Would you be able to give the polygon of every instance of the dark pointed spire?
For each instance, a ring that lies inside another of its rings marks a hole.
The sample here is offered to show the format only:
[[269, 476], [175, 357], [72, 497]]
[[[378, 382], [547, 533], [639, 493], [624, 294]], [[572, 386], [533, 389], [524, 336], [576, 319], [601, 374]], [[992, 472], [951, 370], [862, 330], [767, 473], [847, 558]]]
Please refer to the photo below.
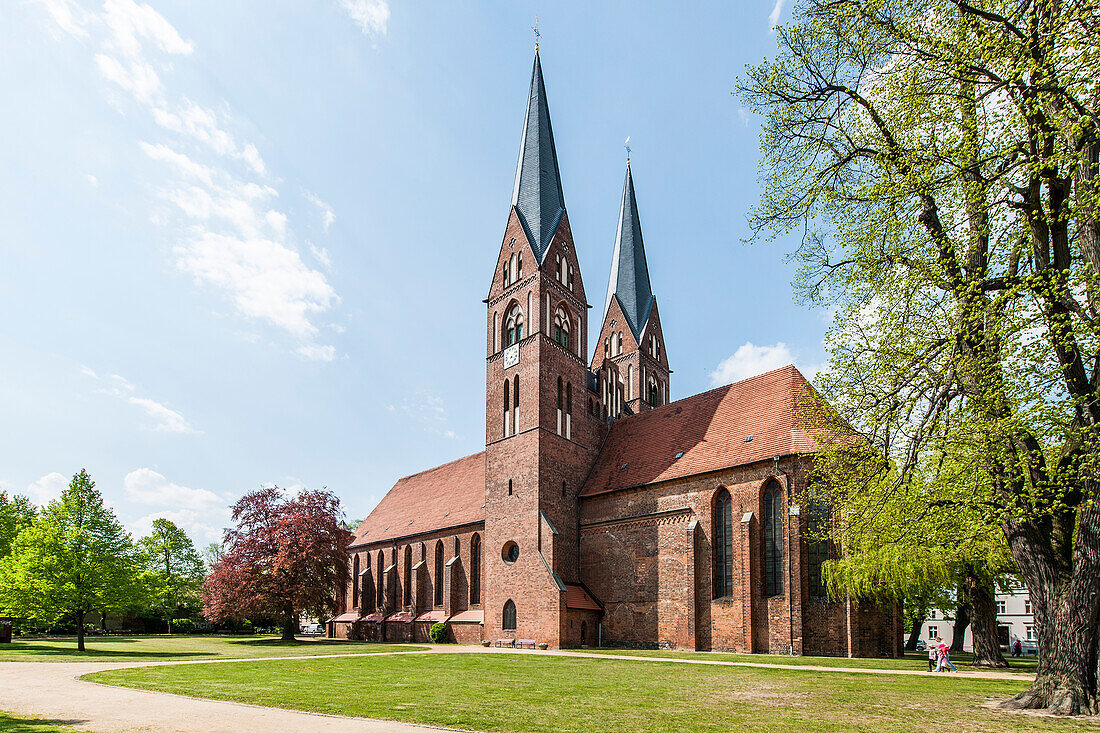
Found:
[[636, 339], [640, 339], [642, 330], [647, 322], [654, 300], [648, 271], [630, 165], [628, 160], [613, 257], [605, 309], [605, 317], [613, 297], [617, 297]]
[[539, 55], [536, 47], [530, 90], [512, 199], [538, 259], [542, 261], [565, 210], [564, 199]]

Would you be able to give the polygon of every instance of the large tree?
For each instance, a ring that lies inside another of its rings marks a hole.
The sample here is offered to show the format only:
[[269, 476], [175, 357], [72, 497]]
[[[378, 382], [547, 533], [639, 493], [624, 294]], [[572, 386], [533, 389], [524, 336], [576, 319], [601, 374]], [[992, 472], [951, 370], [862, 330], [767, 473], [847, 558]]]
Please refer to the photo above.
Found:
[[915, 482], [931, 488], [924, 511], [959, 512], [1001, 530], [1031, 597], [1040, 646], [1037, 676], [1030, 688], [1004, 704], [1068, 714], [1097, 712], [1098, 623], [1100, 619], [1100, 285], [1100, 188], [1097, 184], [1100, 147], [1100, 13], [1095, 2], [1051, 0], [801, 0], [791, 24], [778, 30], [779, 55], [750, 70], [740, 86], [747, 103], [764, 115], [765, 187], [753, 224], [771, 234], [800, 231], [801, 293], [811, 300], [830, 304], [838, 314], [829, 338], [830, 366], [819, 385], [844, 417], [864, 435], [867, 449], [865, 489], [876, 496], [909, 495]]
[[347, 548], [351, 535], [343, 526], [339, 499], [332, 493], [322, 490], [309, 490], [289, 498], [276, 487], [258, 489], [243, 496], [233, 507], [233, 518], [237, 526], [225, 532], [224, 554], [214, 566], [204, 585], [204, 613], [211, 621], [226, 621], [234, 618], [272, 616], [281, 620], [283, 640], [293, 640], [298, 627], [299, 613], [303, 611], [328, 613], [337, 611], [337, 590], [347, 581]]
[[82, 469], [56, 501], [52, 502], [18, 536], [13, 544], [10, 559], [0, 576], [0, 605], [14, 615], [51, 623], [66, 615], [78, 625], [77, 650], [85, 651], [84, 620], [89, 613], [119, 609], [142, 602], [145, 595], [136, 549], [129, 535], [103, 500], [87, 472]]
[[20, 532], [32, 523], [37, 514], [37, 509], [28, 497], [20, 495], [8, 496], [6, 492], [0, 491], [0, 558], [5, 558], [11, 551], [12, 544]]
[[172, 630], [172, 620], [178, 616], [182, 608], [195, 608], [201, 604], [201, 593], [205, 570], [203, 562], [187, 534], [170, 520], [162, 517], [153, 521], [150, 534], [140, 539], [139, 546], [150, 581], [150, 588], [154, 603], [165, 616], [170, 634]]

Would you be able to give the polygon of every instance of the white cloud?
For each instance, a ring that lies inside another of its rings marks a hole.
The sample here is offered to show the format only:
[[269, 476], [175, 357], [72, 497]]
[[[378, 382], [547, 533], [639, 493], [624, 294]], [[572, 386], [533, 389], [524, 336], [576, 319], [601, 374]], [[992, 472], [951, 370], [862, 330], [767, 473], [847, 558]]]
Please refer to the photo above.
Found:
[[305, 344], [297, 349], [297, 353], [311, 360], [329, 362], [335, 358], [335, 347], [328, 345]]
[[404, 397], [399, 403], [387, 405], [387, 411], [394, 414], [400, 413], [411, 419], [421, 422], [424, 426], [425, 431], [451, 439], [458, 439], [457, 433], [448, 426], [449, 420], [444, 401], [441, 397], [427, 390], [415, 392], [411, 397]]
[[743, 107], [739, 107], [737, 111], [743, 126], [747, 127], [750, 125], [751, 117], [749, 111]]
[[[318, 329], [312, 319], [340, 301], [323, 274], [305, 265], [297, 252], [295, 232], [286, 214], [270, 206], [280, 193], [265, 182], [269, 172], [257, 146], [232, 134], [235, 123], [227, 105], [208, 107], [182, 94], [171, 94], [161, 78], [169, 79], [173, 71], [172, 60], [194, 54], [195, 47], [163, 16], [147, 4], [126, 0], [106, 0], [99, 11], [83, 11], [68, 0], [40, 0], [56, 24], [66, 32], [90, 38], [91, 58], [103, 78], [127, 92], [172, 141], [138, 141], [148, 158], [165, 164], [169, 172], [158, 187], [161, 196], [175, 207], [171, 212], [156, 210], [149, 217], [157, 224], [174, 229], [176, 265], [199, 282], [224, 290], [242, 316], [257, 318], [286, 331], [300, 342], [293, 347], [312, 358], [330, 359], [335, 347], [313, 343]], [[348, 11], [370, 33], [384, 33], [389, 11], [383, 0], [361, 0], [349, 5]], [[158, 420], [156, 429], [177, 431], [187, 423], [167, 406], [135, 396], [144, 402], [133, 402]], [[308, 199], [322, 209], [322, 225], [327, 229], [335, 219], [330, 207], [313, 195]]]
[[316, 261], [327, 269], [331, 269], [332, 265], [332, 262], [330, 254], [326, 248], [314, 246], [311, 242], [310, 247], [311, 254]]
[[715, 370], [710, 373], [710, 383], [716, 387], [749, 378], [795, 362], [795, 358], [786, 344], [781, 342], [771, 345], [758, 346], [749, 341], [738, 348], [734, 354], [721, 361]]
[[787, 0], [776, 0], [772, 10], [769, 15], [769, 28], [774, 28], [778, 23]]
[[93, 187], [99, 187], [99, 181], [97, 177], [87, 172], [84, 176], [86, 181]]
[[160, 402], [136, 394], [136, 387], [121, 375], [111, 374], [101, 377], [93, 370], [86, 366], [81, 366], [81, 373], [103, 384], [94, 392], [117, 398], [142, 409], [154, 422], [148, 429], [154, 432], [162, 432], [192, 434], [202, 434], [201, 430], [196, 429], [177, 411]]
[[70, 479], [57, 472], [52, 472], [45, 475], [28, 485], [22, 493], [29, 497], [38, 505], [44, 505], [59, 497], [69, 484]]
[[335, 220], [335, 215], [332, 207], [315, 194], [307, 191], [306, 195], [309, 200], [319, 208], [321, 212], [323, 230], [326, 234]]
[[386, 34], [390, 11], [387, 0], [340, 0], [340, 5], [349, 16], [353, 20], [358, 24], [365, 35], [375, 37]]
[[151, 534], [153, 521], [160, 518], [167, 518], [186, 532], [193, 541], [200, 545], [211, 543], [220, 543], [223, 539], [224, 529], [230, 525], [230, 513], [227, 506], [224, 510], [198, 512], [191, 510], [160, 510], [141, 517], [128, 526], [135, 538]]
[[163, 475], [149, 468], [139, 468], [124, 476], [123, 485], [127, 498], [131, 501], [143, 505], [166, 505], [176, 509], [184, 509], [198, 511], [206, 511], [226, 506], [227, 500], [206, 489], [195, 489], [172, 483]]

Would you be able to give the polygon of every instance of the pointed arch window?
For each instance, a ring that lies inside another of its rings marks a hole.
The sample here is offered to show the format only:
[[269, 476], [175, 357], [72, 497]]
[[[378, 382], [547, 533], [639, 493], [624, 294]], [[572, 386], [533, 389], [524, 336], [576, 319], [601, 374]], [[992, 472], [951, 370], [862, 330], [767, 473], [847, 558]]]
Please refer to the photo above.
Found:
[[513, 387], [512, 391], [513, 401], [513, 420], [512, 433], [516, 435], [519, 431], [519, 410], [520, 406], [519, 383], [519, 376], [517, 373], [513, 379]]
[[480, 605], [481, 554], [481, 543], [480, 536], [475, 533], [471, 539], [470, 579], [469, 583], [470, 597], [470, 605]]
[[516, 612], [516, 607], [513, 601], [510, 599], [504, 604], [502, 616], [502, 629], [514, 631], [517, 627]]
[[412, 604], [412, 547], [406, 544], [404, 554], [403, 596], [403, 603], [406, 607]]
[[571, 383], [566, 382], [565, 399], [565, 436], [567, 439], [571, 439], [571, 424], [572, 404]]
[[777, 483], [773, 482], [765, 489], [764, 500], [764, 559], [765, 595], [772, 596], [783, 593], [783, 549], [784, 545], [783, 528], [783, 494]]
[[385, 569], [384, 560], [384, 551], [380, 550], [377, 556], [376, 568], [377, 568], [376, 578], [377, 586], [377, 606], [382, 609], [385, 605], [384, 598], [384, 573]]
[[359, 599], [360, 585], [361, 580], [359, 576], [359, 570], [360, 564], [359, 555], [357, 554], [353, 557], [352, 572], [352, 599], [351, 608], [359, 608]]
[[714, 597], [719, 599], [733, 595], [733, 539], [732, 502], [729, 492], [724, 488], [718, 492], [714, 506], [713, 520], [714, 564]]
[[652, 407], [660, 406], [661, 402], [660, 389], [658, 382], [654, 376], [650, 375], [647, 386], [647, 402]]
[[817, 598], [823, 598], [827, 596], [827, 589], [822, 571], [823, 563], [829, 559], [830, 546], [829, 529], [829, 506], [823, 502], [818, 501], [810, 504], [808, 513], [806, 547], [807, 545], [807, 571], [809, 596]]
[[503, 436], [506, 437], [510, 434], [511, 422], [511, 395], [510, 391], [511, 385], [511, 381], [505, 378], [503, 386]]
[[504, 326], [505, 330], [504, 335], [504, 346], [507, 347], [519, 342], [523, 337], [523, 331], [524, 319], [522, 311], [517, 303], [513, 305], [506, 314]]
[[571, 320], [569, 315], [563, 307], [559, 307], [555, 313], [554, 322], [552, 333], [552, 339], [564, 348], [568, 350], [570, 345]]
[[444, 546], [442, 540], [438, 540], [436, 544], [435, 553], [435, 562], [434, 605], [439, 606], [443, 604], [443, 587], [444, 565]]
[[623, 334], [620, 330], [617, 335], [617, 355], [621, 355], [623, 352]]
[[557, 427], [556, 431], [558, 435], [562, 435], [564, 412], [564, 400], [563, 379], [559, 376], [557, 379], [557, 390], [556, 394], [557, 398]]

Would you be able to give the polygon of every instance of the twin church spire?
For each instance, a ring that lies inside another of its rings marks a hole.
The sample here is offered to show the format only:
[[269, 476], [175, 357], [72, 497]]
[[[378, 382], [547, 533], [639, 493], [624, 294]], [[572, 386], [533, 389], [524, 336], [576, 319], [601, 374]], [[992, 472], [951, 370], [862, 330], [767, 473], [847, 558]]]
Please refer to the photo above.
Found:
[[[513, 191], [512, 202], [539, 262], [543, 261], [565, 212], [565, 203], [539, 53], [536, 49]], [[640, 342], [654, 302], [645, 253], [631, 170], [628, 159], [604, 314], [610, 308], [612, 300], [617, 297], [636, 341]]]

